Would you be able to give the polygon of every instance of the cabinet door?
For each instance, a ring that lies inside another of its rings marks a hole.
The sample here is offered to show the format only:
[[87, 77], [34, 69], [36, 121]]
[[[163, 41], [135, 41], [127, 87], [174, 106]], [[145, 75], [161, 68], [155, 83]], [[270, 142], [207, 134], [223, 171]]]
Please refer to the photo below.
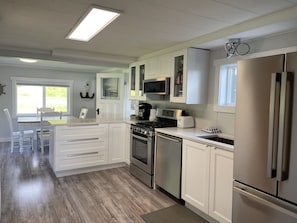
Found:
[[128, 124], [125, 124], [125, 162], [128, 164], [130, 164], [130, 140], [131, 142], [130, 137], [130, 126], [132, 125]]
[[195, 207], [208, 214], [209, 185], [209, 176], [210, 170], [209, 166], [210, 154], [210, 148], [206, 145], [194, 142], [187, 140], [183, 140], [183, 151], [182, 174], [182, 198], [189, 203]]
[[172, 73], [173, 75], [172, 66], [173, 68], [172, 61], [172, 54], [165, 54], [160, 57], [160, 77], [168, 77], [172, 78], [173, 77]]
[[136, 77], [137, 73], [138, 65], [137, 63], [134, 63], [129, 66], [130, 73], [129, 76], [129, 99], [135, 99], [136, 97], [136, 91], [137, 85], [136, 87], [137, 82]]
[[186, 78], [187, 72], [187, 51], [185, 50], [181, 50], [172, 54], [172, 68], [173, 74], [171, 82], [171, 88], [170, 101], [175, 102], [185, 102], [186, 100], [186, 94], [185, 96], [186, 90], [186, 82], [187, 76]]
[[129, 99], [134, 100], [146, 100], [146, 97], [143, 92], [143, 82], [146, 76], [146, 72], [147, 66], [144, 60], [140, 62], [138, 62], [130, 64], [129, 69], [130, 69], [129, 82]]
[[233, 172], [233, 153], [231, 152], [216, 148], [213, 147], [211, 151], [210, 176], [210, 186], [209, 209], [209, 215], [217, 220], [222, 223], [231, 223], [232, 211], [232, 194]]
[[203, 104], [207, 102], [208, 70], [209, 62], [209, 51], [193, 48], [188, 48], [176, 52], [172, 54], [172, 63], [173, 75], [171, 83], [171, 88], [170, 101], [173, 102], [192, 104]]
[[139, 73], [138, 74], [138, 84], [137, 99], [140, 100], [146, 100], [146, 96], [144, 95], [143, 88], [143, 81], [145, 80], [146, 72], [146, 64], [142, 62], [140, 64], [139, 62], [138, 69]]
[[160, 73], [160, 62], [159, 57], [154, 57], [147, 60], [147, 71], [145, 79], [154, 79], [158, 77], [159, 77]]
[[109, 124], [109, 159], [109, 163], [115, 163], [124, 162], [125, 160], [125, 124], [123, 123], [119, 123], [121, 124]]

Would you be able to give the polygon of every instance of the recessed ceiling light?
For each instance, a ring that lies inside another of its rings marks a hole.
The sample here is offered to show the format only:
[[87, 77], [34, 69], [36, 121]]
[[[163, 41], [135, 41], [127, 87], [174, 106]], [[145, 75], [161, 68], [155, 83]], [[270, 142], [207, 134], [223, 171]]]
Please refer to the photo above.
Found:
[[81, 41], [88, 41], [91, 39], [108, 25], [120, 15], [120, 12], [118, 11], [113, 10], [99, 7], [95, 6], [90, 9], [87, 13], [71, 31], [69, 35], [65, 38], [69, 39]]
[[20, 61], [27, 63], [35, 63], [39, 60], [34, 59], [24, 58], [19, 58]]

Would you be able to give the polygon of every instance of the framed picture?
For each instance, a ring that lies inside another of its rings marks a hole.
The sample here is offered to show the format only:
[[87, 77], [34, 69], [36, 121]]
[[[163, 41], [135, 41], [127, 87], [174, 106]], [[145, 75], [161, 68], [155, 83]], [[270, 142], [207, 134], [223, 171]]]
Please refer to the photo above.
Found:
[[102, 85], [101, 88], [101, 98], [104, 99], [119, 99], [120, 95], [119, 94], [119, 78], [109, 77], [102, 77], [101, 80]]

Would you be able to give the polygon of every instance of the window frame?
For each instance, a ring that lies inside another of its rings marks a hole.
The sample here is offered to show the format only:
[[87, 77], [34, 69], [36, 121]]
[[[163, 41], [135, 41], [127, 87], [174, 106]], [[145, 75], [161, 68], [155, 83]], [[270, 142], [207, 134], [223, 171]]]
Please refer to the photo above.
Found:
[[17, 102], [17, 85], [22, 85], [20, 84], [29, 85], [52, 86], [60, 86], [69, 87], [67, 105], [68, 103], [68, 111], [67, 113], [63, 113], [63, 115], [72, 115], [73, 113], [73, 85], [74, 81], [72, 80], [55, 79], [37, 78], [14, 77], [11, 77], [12, 85], [12, 115], [15, 117], [29, 116], [33, 116], [36, 114], [16, 114]]
[[224, 66], [233, 64], [237, 64], [237, 59], [227, 58], [229, 59], [224, 59], [218, 60], [214, 62], [215, 70], [215, 83], [214, 90], [215, 88], [214, 97], [214, 102], [213, 109], [215, 112], [230, 113], [235, 113], [236, 103], [234, 106], [232, 105], [225, 106], [219, 105], [220, 84], [220, 75], [221, 67]]

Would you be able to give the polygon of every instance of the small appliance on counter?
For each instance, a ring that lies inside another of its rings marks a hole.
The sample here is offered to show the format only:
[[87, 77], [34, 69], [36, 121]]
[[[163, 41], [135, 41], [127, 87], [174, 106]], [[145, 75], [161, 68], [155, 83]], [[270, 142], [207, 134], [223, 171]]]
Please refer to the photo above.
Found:
[[150, 109], [150, 112], [149, 121], [156, 121], [156, 109]]
[[190, 128], [194, 127], [194, 118], [191, 116], [179, 116], [177, 119], [177, 127], [180, 128]]
[[141, 120], [149, 120], [150, 114], [150, 110], [152, 109], [152, 105], [147, 103], [140, 103], [138, 109], [138, 119]]

